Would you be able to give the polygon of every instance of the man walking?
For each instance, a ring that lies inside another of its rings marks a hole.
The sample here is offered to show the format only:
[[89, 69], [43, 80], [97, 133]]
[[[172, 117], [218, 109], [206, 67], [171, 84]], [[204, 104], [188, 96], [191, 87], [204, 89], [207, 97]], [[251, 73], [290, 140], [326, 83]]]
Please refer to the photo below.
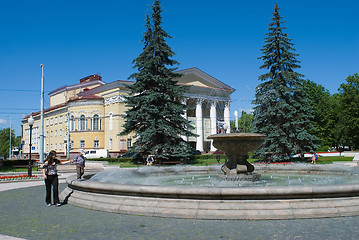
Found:
[[85, 160], [84, 154], [85, 154], [84, 150], [80, 149], [78, 155], [71, 161], [75, 163], [76, 163], [77, 179], [81, 179], [82, 175], [84, 174]]

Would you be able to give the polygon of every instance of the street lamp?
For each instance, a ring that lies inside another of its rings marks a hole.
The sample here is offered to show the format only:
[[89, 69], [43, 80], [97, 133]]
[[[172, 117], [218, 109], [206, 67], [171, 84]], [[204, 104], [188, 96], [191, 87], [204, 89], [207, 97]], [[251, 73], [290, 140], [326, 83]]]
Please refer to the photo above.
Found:
[[67, 139], [65, 135], [64, 140], [64, 152], [67, 157]]
[[32, 129], [34, 122], [34, 120], [32, 116], [30, 116], [29, 120], [28, 118], [28, 122], [30, 129], [30, 137], [29, 152], [29, 156], [28, 173], [28, 177], [32, 177], [32, 173], [31, 160], [31, 156], [32, 140]]
[[132, 140], [131, 135], [129, 135], [127, 141], [127, 149], [129, 150], [131, 148], [132, 144]]

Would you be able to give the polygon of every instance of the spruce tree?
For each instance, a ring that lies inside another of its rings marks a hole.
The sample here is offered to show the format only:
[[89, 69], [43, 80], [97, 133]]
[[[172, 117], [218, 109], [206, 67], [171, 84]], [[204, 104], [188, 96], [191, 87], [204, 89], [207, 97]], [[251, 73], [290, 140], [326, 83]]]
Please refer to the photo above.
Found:
[[302, 85], [303, 81], [302, 79], [303, 75], [293, 71], [299, 67], [300, 62], [296, 59], [297, 55], [287, 33], [282, 32], [286, 28], [281, 25], [284, 23], [279, 13], [279, 8], [276, 3], [274, 10], [272, 20], [266, 34], [264, 47], [261, 49], [263, 56], [259, 57], [265, 63], [259, 68], [270, 70], [266, 73], [258, 77], [263, 82], [256, 87], [255, 98], [252, 104], [255, 104], [254, 113], [255, 118], [254, 123], [255, 131], [267, 135], [267, 137], [262, 147], [258, 152], [261, 156], [270, 155], [274, 161], [281, 159], [287, 159], [298, 150], [302, 151], [310, 151], [314, 150], [314, 143], [315, 137], [308, 132], [311, 127], [312, 111], [309, 100], [306, 96]]
[[159, 1], [155, 0], [152, 9], [152, 17], [146, 16], [146, 22], [145, 26], [147, 30], [144, 34], [142, 41], [144, 45], [142, 53], [133, 61], [134, 67], [139, 71], [133, 74], [128, 78], [136, 80], [134, 84], [129, 86], [130, 94], [126, 99], [126, 106], [128, 107], [124, 129], [121, 135], [125, 135], [134, 132], [136, 138], [133, 149], [144, 157], [149, 154], [156, 154], [159, 161], [167, 160], [173, 158], [188, 158], [191, 154], [192, 148], [181, 136], [193, 136], [190, 130], [192, 128], [189, 121], [182, 116], [186, 108], [183, 102], [185, 88], [177, 84], [176, 80], [180, 75], [174, 72], [176, 70], [173, 66], [179, 63], [171, 58], [175, 55], [166, 42], [166, 38], [172, 38], [161, 28], [161, 14], [162, 10]]

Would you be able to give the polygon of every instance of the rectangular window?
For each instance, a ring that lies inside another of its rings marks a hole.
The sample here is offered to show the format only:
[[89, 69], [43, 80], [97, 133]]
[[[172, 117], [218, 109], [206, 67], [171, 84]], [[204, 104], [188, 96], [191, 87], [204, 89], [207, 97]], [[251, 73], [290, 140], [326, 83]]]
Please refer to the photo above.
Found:
[[99, 148], [99, 140], [94, 140], [94, 148]]
[[60, 143], [59, 146], [59, 150], [62, 150], [62, 143]]
[[57, 124], [57, 117], [55, 117], [54, 124]]
[[126, 150], [126, 140], [122, 139], [120, 141], [120, 150]]
[[62, 136], [62, 129], [59, 130], [59, 135]]
[[53, 125], [53, 118], [51, 118], [50, 121], [50, 125]]
[[60, 116], [59, 119], [59, 124], [63, 123], [62, 122], [62, 116]]
[[80, 142], [80, 148], [85, 148], [85, 142], [86, 141], [82, 140]]
[[46, 126], [49, 126], [49, 119], [46, 119]]

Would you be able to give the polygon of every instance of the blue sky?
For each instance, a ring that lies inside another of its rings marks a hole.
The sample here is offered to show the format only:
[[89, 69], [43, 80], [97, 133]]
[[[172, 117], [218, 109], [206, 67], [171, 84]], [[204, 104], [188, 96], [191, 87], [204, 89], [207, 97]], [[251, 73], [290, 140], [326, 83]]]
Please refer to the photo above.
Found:
[[[357, 17], [359, 2], [355, 0], [332, 1], [328, 0], [277, 0], [262, 0], [252, 1], [230, 0], [215, 1], [209, 0], [162, 0], [163, 14], [163, 28], [174, 38], [167, 41], [175, 53], [174, 59], [180, 62], [179, 69], [196, 67], [236, 89], [232, 97], [231, 116], [234, 120], [234, 111], [251, 110], [255, 87], [260, 83], [257, 77], [265, 72], [258, 68], [262, 65], [260, 49], [264, 46], [263, 39], [270, 23], [275, 3], [278, 3], [288, 33], [299, 56], [301, 68], [296, 71], [303, 74], [305, 78], [322, 85], [333, 94], [349, 75], [359, 72], [359, 21]], [[45, 107], [49, 106], [48, 92], [59, 87], [78, 83], [81, 78], [98, 72], [106, 83], [118, 80], [126, 80], [134, 71], [132, 61], [138, 56], [142, 49], [141, 39], [145, 30], [144, 26], [145, 14], [150, 12], [151, 0], [104, 0], [100, 1], [64, 0], [60, 1], [46, 0], [17, 0], [0, 2], [0, 70], [1, 76], [0, 99], [0, 128], [8, 128], [10, 118], [17, 135], [21, 134], [21, 119], [26, 114], [40, 110], [41, 63], [45, 65]]]

